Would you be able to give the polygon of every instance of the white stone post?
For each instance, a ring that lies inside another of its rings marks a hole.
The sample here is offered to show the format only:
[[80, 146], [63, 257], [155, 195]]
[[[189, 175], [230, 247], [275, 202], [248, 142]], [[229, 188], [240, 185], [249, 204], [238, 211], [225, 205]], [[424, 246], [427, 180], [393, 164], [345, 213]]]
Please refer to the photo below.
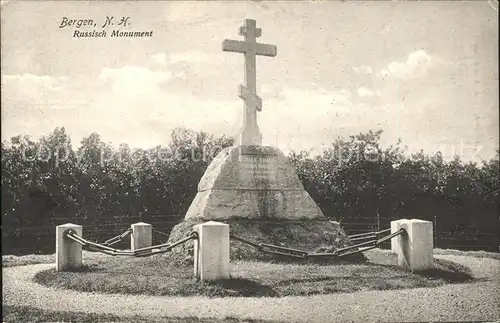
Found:
[[[398, 253], [397, 249], [400, 248], [401, 242], [401, 236], [398, 236], [391, 239], [391, 251], [394, 253]], [[392, 234], [399, 230], [402, 222], [409, 220], [407, 219], [401, 219], [399, 220], [391, 221], [391, 234]]]
[[194, 273], [195, 277], [201, 280], [229, 279], [229, 273], [230, 250], [229, 231], [229, 225], [218, 222], [210, 221], [202, 224], [195, 225], [193, 229], [198, 235], [198, 239], [194, 241]]
[[68, 231], [71, 230], [75, 231], [78, 236], [82, 237], [82, 226], [69, 223], [56, 226], [56, 271], [64, 271], [69, 269], [81, 267], [82, 265], [82, 245], [69, 238], [65, 236]]
[[403, 220], [399, 227], [407, 231], [401, 235], [400, 244], [397, 248], [398, 260], [398, 265], [412, 271], [419, 271], [433, 268], [433, 223], [430, 221], [426, 221], [415, 219]]
[[137, 249], [148, 247], [152, 246], [152, 225], [143, 222], [139, 222], [131, 225], [132, 232], [131, 235], [131, 250], [134, 251]]

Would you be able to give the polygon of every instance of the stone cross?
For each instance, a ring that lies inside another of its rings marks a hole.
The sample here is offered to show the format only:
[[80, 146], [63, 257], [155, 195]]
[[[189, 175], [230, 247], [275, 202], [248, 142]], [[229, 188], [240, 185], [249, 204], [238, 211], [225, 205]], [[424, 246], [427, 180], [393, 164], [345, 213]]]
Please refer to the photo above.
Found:
[[261, 98], [256, 95], [256, 55], [275, 57], [277, 53], [277, 49], [275, 45], [257, 43], [255, 39], [261, 36], [261, 29], [256, 27], [256, 21], [251, 19], [246, 19], [244, 26], [240, 27], [239, 34], [244, 36], [244, 41], [230, 40], [227, 39], [222, 42], [222, 51], [243, 53], [245, 58], [245, 85], [239, 85], [239, 97], [244, 100], [244, 125], [239, 140], [239, 144], [243, 146], [258, 145], [262, 145], [262, 137], [257, 124], [257, 111], [262, 111], [262, 103]]

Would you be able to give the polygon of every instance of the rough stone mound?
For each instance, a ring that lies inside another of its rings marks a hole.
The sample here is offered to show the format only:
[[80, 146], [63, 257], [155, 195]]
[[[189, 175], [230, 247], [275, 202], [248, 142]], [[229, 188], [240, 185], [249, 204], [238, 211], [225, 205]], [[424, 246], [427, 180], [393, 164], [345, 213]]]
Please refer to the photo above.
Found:
[[[304, 250], [310, 252], [330, 252], [336, 249], [348, 246], [352, 244], [344, 231], [337, 222], [313, 219], [291, 220], [282, 220], [278, 221], [270, 219], [230, 219], [218, 221], [230, 224], [230, 234], [258, 243], [265, 243]], [[318, 263], [341, 263], [345, 261], [362, 261], [366, 259], [361, 253], [342, 258], [331, 257], [320, 259], [314, 259], [304, 260], [296, 258], [266, 254], [253, 247], [231, 239], [230, 244], [230, 260], [252, 260], [278, 262], [303, 263], [311, 262]], [[191, 266], [193, 262], [193, 243], [189, 242], [175, 248], [166, 255], [168, 263], [175, 266], [182, 265]], [[174, 227], [167, 242], [172, 243], [181, 239], [191, 233], [193, 225], [206, 222], [204, 219], [187, 219]]]

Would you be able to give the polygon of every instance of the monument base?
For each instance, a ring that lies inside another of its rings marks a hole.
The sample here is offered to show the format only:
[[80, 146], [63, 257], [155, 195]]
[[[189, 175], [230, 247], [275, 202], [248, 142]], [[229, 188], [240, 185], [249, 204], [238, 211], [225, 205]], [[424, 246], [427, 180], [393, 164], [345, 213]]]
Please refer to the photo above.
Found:
[[[265, 243], [299, 249], [311, 252], [325, 252], [352, 245], [344, 231], [337, 222], [329, 221], [325, 219], [311, 219], [271, 221], [267, 219], [240, 219], [231, 219], [220, 221], [229, 225], [230, 234], [258, 243]], [[303, 260], [296, 258], [266, 254], [253, 247], [231, 239], [230, 244], [230, 261], [241, 260], [248, 260], [298, 263], [305, 263], [309, 262], [333, 264], [347, 261], [351, 262], [364, 261], [365, 257], [362, 253], [354, 254], [344, 258], [331, 257], [322, 259], [315, 259]], [[165, 255], [166, 259], [165, 263], [174, 266], [192, 266], [194, 262], [194, 243], [187, 243], [176, 247], [169, 253]], [[193, 226], [207, 221], [199, 219], [187, 219], [174, 227], [167, 242], [172, 243], [189, 235], [193, 230]]]
[[[278, 149], [264, 146], [234, 146], [222, 150], [207, 168], [198, 186], [198, 192], [183, 221], [172, 229], [168, 242], [174, 242], [190, 234], [194, 225], [210, 221], [222, 222], [229, 225], [230, 234], [258, 243], [265, 243], [299, 249], [309, 252], [323, 252], [352, 245], [347, 236], [338, 223], [329, 221], [303, 187], [292, 165], [288, 163], [287, 159]], [[237, 241], [231, 241], [230, 256], [231, 261], [240, 259], [255, 260], [269, 260], [301, 262], [314, 261], [266, 254], [253, 247]], [[170, 258], [167, 263], [176, 264], [183, 263], [191, 266], [193, 259], [193, 244], [186, 244], [175, 248], [166, 257]], [[317, 260], [321, 262], [336, 263], [343, 260], [335, 257]], [[362, 253], [348, 257], [350, 261], [364, 259]]]
[[286, 157], [276, 148], [264, 146], [232, 146], [221, 151], [207, 168], [198, 186], [198, 192], [186, 215], [186, 219], [220, 220], [236, 218], [258, 219], [267, 218], [275, 220], [292, 219], [313, 219], [324, 218], [322, 212], [303, 187], [297, 175], [293, 166], [289, 164]]

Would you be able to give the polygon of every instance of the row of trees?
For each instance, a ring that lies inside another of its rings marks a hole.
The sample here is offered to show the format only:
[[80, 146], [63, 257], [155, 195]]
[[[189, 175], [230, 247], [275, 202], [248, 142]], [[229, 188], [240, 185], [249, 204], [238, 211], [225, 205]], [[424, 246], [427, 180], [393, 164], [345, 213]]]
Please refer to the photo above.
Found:
[[145, 214], [184, 214], [197, 190], [197, 183], [211, 160], [211, 156], [203, 156], [202, 152], [210, 151], [214, 156], [224, 147], [231, 146], [232, 140], [224, 137], [216, 138], [205, 133], [195, 133], [181, 128], [173, 132], [171, 143], [165, 147], [132, 150], [126, 145], [122, 145], [117, 149], [102, 141], [98, 134], [94, 133], [82, 140], [81, 144], [75, 151], [72, 147], [71, 142], [64, 128], [58, 128], [48, 136], [35, 142], [26, 136], [12, 138], [11, 144], [2, 143], [2, 216], [4, 227], [12, 228], [32, 226], [50, 225], [52, 219], [63, 218], [78, 218], [82, 223], [91, 224], [124, 220], [128, 217]]
[[[128, 217], [146, 214], [184, 214], [196, 194], [197, 185], [207, 166], [220, 150], [233, 144], [232, 139], [179, 128], [172, 133], [170, 144], [149, 149], [132, 150], [125, 144], [116, 149], [106, 143], [95, 132], [82, 140], [78, 148], [74, 149], [65, 128], [57, 128], [50, 134], [35, 142], [27, 136], [15, 137], [1, 145], [2, 180], [2, 212], [3, 232], [25, 227], [51, 226], [60, 218], [78, 218], [79, 223], [92, 224], [127, 221]], [[499, 180], [499, 156], [482, 164], [464, 163], [458, 158], [445, 162], [439, 153], [431, 157], [422, 152], [408, 156], [403, 153], [401, 143], [386, 149], [380, 148], [380, 131], [355, 135], [348, 138], [338, 138], [319, 156], [312, 156], [304, 151], [291, 153], [289, 157], [306, 189], [326, 215], [337, 219], [359, 217], [438, 217], [440, 225], [447, 230], [462, 230], [486, 232], [498, 230]]]
[[409, 155], [404, 154], [401, 142], [386, 149], [382, 149], [379, 144], [381, 131], [355, 135], [345, 139], [338, 138], [321, 156], [310, 157], [306, 152], [290, 154], [290, 160], [295, 166], [304, 186], [326, 214], [334, 215], [338, 218], [360, 217], [413, 218], [432, 220], [437, 219], [440, 231], [499, 232], [499, 189], [500, 181], [498, 151], [496, 158], [479, 164], [462, 162], [459, 157], [449, 161], [444, 161], [440, 152], [430, 157], [423, 152]]

